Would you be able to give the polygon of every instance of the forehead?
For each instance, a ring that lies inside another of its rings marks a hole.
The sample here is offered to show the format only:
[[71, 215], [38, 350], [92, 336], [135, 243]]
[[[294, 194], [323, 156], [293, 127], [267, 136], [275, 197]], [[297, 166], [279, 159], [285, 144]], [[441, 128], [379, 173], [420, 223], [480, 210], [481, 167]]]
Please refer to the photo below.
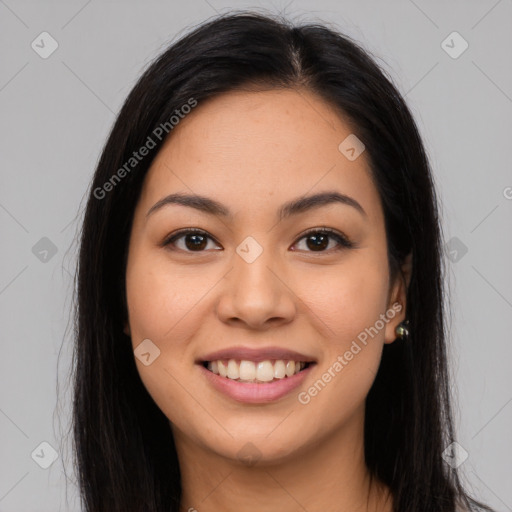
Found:
[[[153, 162], [145, 179], [141, 201], [148, 207], [170, 192], [180, 191], [210, 196], [238, 211], [242, 210], [256, 214], [268, 206], [283, 202], [292, 197], [333, 189], [352, 196], [362, 203], [370, 215], [380, 201], [372, 181], [365, 151], [352, 162], [338, 149], [341, 142], [353, 135], [354, 128], [333, 107], [308, 90], [280, 90], [228, 92], [201, 103], [174, 128]], [[380, 215], [377, 209], [373, 214]]]

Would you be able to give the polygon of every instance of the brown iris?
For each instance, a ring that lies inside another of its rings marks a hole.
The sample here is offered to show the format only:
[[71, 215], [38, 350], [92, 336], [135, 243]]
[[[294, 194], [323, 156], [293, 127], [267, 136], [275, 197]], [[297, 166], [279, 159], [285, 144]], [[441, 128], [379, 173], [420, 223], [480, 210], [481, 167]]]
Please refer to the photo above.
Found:
[[201, 250], [205, 248], [207, 244], [207, 236], [195, 233], [191, 234], [187, 234], [185, 237], [185, 244], [188, 250]]
[[[315, 234], [308, 235], [307, 240], [307, 244], [308, 248], [314, 251], [319, 250], [325, 249], [328, 245], [329, 241], [329, 236], [325, 234], [317, 233]], [[310, 242], [312, 239], [314, 243], [310, 244]]]

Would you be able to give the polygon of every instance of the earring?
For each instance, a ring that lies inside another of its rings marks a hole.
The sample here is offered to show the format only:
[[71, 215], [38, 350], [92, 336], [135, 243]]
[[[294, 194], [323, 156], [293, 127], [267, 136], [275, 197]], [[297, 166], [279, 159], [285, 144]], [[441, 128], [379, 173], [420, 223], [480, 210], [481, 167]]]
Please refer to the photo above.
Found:
[[398, 338], [402, 339], [406, 339], [409, 335], [409, 330], [408, 325], [409, 327], [409, 322], [410, 321], [406, 320], [402, 322], [396, 327], [395, 332]]

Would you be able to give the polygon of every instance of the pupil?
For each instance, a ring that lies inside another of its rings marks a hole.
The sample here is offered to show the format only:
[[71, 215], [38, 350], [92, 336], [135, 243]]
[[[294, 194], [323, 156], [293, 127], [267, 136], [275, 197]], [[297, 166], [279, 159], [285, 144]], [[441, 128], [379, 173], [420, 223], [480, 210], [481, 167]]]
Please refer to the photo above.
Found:
[[[205, 242], [206, 238], [202, 235], [198, 234], [190, 234], [185, 237], [186, 245], [188, 249], [202, 249], [204, 248], [206, 244]], [[193, 240], [192, 244], [187, 243], [191, 240]]]
[[[324, 249], [328, 246], [328, 241], [329, 237], [324, 234], [313, 234], [308, 237], [307, 242], [308, 248], [313, 250]], [[203, 249], [206, 245], [206, 237], [200, 234], [188, 234], [185, 238], [187, 248], [192, 250], [197, 249]]]
[[[320, 248], [321, 249], [325, 249], [328, 245], [328, 236], [327, 236], [323, 234], [313, 234], [308, 237], [308, 248], [315, 250]], [[309, 242], [310, 240], [314, 240], [314, 244], [310, 246]]]

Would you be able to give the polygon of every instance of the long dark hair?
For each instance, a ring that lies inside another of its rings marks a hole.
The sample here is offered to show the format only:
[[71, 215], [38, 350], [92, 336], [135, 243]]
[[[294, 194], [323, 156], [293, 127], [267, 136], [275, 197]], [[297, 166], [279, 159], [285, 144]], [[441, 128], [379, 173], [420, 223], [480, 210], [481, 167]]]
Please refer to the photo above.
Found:
[[[77, 271], [72, 421], [75, 462], [82, 501], [87, 512], [179, 511], [181, 491], [179, 464], [168, 420], [154, 402], [138, 376], [130, 339], [122, 332], [127, 316], [125, 289], [126, 256], [133, 215], [146, 172], [166, 137], [154, 135], [166, 125], [171, 136], [170, 118], [186, 106], [222, 93], [242, 88], [305, 88], [319, 95], [352, 122], [356, 135], [365, 145], [373, 179], [381, 198], [385, 218], [389, 265], [394, 277], [406, 255], [412, 252], [413, 268], [407, 295], [407, 314], [411, 333], [408, 340], [385, 345], [380, 368], [366, 401], [365, 460], [371, 474], [391, 488], [396, 512], [455, 512], [457, 506], [488, 508], [466, 495], [458, 473], [442, 459], [442, 454], [454, 439], [445, 343], [442, 238], [435, 187], [428, 160], [414, 119], [390, 78], [356, 42], [319, 23], [296, 26], [281, 18], [244, 12], [220, 16], [200, 26], [171, 46], [148, 67], [125, 101], [105, 145], [90, 188], [82, 230]], [[150, 153], [134, 165], [132, 153], [148, 143], [149, 136], [153, 143]]]

